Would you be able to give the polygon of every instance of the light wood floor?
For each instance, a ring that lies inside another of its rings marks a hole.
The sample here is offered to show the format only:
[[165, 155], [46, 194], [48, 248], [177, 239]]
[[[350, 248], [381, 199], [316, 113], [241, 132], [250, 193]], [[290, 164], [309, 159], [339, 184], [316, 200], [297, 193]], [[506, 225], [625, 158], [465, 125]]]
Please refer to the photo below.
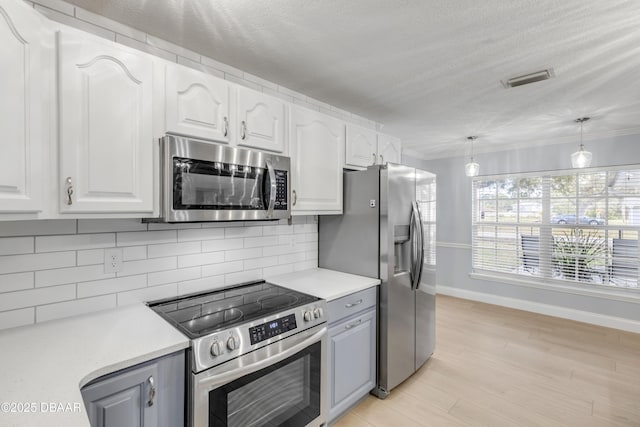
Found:
[[437, 343], [434, 355], [416, 374], [392, 391], [385, 401], [370, 396], [339, 421], [335, 427], [468, 426], [640, 426], [640, 335], [446, 296], [437, 296]]

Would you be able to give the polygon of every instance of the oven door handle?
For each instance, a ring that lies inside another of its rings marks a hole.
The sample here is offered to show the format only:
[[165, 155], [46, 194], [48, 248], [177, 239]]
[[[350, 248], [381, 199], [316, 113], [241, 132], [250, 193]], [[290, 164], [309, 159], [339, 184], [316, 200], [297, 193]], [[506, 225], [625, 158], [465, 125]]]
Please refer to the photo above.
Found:
[[275, 171], [270, 159], [266, 159], [266, 164], [269, 176], [270, 182], [270, 194], [267, 212], [265, 217], [269, 218], [272, 216], [275, 204], [276, 199], [277, 185]]
[[[297, 339], [286, 339], [255, 351], [239, 357], [214, 368], [207, 370], [196, 375], [195, 385], [196, 389], [200, 391], [205, 390], [209, 391], [249, 374], [260, 370], [283, 360], [303, 350], [309, 346], [324, 339], [327, 333], [327, 329], [324, 325], [322, 328], [314, 332], [314, 330], [306, 331], [311, 334], [300, 333], [289, 338], [299, 338]], [[267, 350], [271, 347], [280, 344], [279, 348], [274, 352]], [[266, 357], [257, 356], [261, 353], [267, 353]], [[196, 393], [196, 396], [201, 396], [201, 393]]]

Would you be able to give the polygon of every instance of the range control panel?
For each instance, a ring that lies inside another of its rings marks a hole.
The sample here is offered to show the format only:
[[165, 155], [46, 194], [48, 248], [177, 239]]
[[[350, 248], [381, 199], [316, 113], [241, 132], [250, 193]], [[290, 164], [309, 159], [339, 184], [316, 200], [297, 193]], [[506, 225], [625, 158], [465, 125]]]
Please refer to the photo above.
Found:
[[257, 326], [249, 328], [249, 333], [251, 345], [253, 345], [284, 333], [297, 328], [295, 313]]

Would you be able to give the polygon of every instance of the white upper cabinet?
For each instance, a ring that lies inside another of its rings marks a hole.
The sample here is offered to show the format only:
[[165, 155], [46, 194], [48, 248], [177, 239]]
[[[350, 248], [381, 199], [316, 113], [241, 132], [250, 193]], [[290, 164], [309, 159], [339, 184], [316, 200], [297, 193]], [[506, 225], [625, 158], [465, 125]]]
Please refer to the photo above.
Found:
[[239, 86], [238, 90], [237, 113], [237, 131], [235, 132], [237, 145], [244, 146], [281, 153], [286, 153], [286, 138], [285, 125], [286, 109], [285, 102], [271, 96], [245, 88]]
[[378, 164], [386, 164], [387, 162], [396, 163], [401, 163], [401, 140], [397, 138], [387, 135], [382, 134], [378, 134]]
[[196, 70], [173, 64], [168, 64], [166, 78], [166, 132], [227, 143], [231, 141], [230, 126], [230, 109], [231, 87], [229, 83], [223, 80]]
[[345, 126], [342, 121], [317, 112], [297, 107], [291, 107], [290, 130], [290, 151], [292, 171], [291, 183], [292, 193], [292, 214], [301, 215], [326, 214], [342, 214], [342, 167], [344, 160], [345, 132]]
[[54, 58], [55, 32], [45, 25], [46, 21], [39, 16], [24, 2], [12, 0], [0, 0], [0, 7], [0, 117], [0, 149], [3, 161], [0, 170], [0, 213], [29, 213], [34, 218], [45, 209], [44, 185], [48, 178], [49, 164], [54, 165], [54, 161], [49, 161], [49, 150], [50, 138], [48, 121], [52, 100], [51, 87], [55, 77]]
[[350, 166], [365, 167], [377, 163], [377, 142], [375, 130], [364, 128], [356, 125], [346, 124], [346, 143], [345, 164]]
[[59, 34], [60, 130], [60, 209], [62, 213], [136, 213], [153, 212], [152, 90], [153, 60], [148, 55], [123, 46], [82, 33], [64, 30]]

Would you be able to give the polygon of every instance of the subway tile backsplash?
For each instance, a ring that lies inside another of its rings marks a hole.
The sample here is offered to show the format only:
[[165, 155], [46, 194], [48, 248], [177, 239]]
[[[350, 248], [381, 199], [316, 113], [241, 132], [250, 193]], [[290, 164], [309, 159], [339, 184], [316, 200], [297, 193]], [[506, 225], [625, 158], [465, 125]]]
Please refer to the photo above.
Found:
[[[284, 220], [273, 222], [249, 222], [186, 224], [144, 224], [135, 219], [109, 220], [60, 220], [0, 222], [0, 329], [24, 325], [145, 301], [215, 288], [273, 275], [317, 267], [317, 218], [312, 216], [294, 217], [291, 226]], [[123, 270], [116, 273], [104, 273], [104, 251], [109, 248], [122, 248]]]

